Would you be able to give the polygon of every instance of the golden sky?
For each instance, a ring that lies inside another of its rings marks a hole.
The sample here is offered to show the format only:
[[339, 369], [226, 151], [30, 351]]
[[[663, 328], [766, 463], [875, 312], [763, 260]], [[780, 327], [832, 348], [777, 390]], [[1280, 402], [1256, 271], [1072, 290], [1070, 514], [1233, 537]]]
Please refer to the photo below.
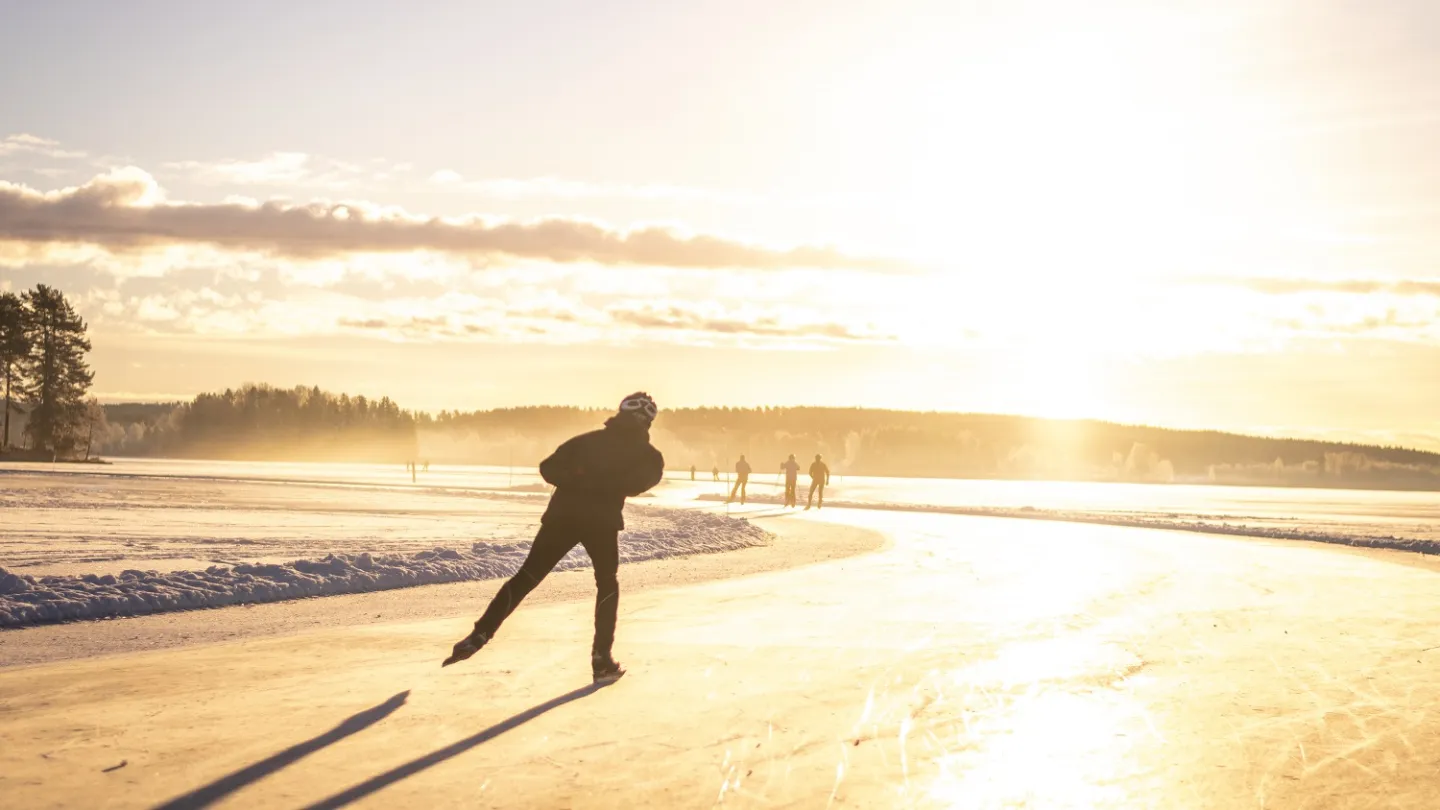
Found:
[[667, 404], [822, 404], [1027, 413], [1397, 442], [1440, 449], [1440, 159], [1440, 6], [1416, 0], [1366, 3], [1287, 0], [1187, 2], [698, 2], [677, 4], [545, 2], [498, 10], [456, 0], [416, 13], [386, 2], [257, 3], [233, 9], [158, 1], [130, 11], [99, 3], [82, 15], [43, 4], [22, 7], [0, 34], [0, 289], [51, 283], [70, 294], [92, 326], [97, 392], [108, 399], [173, 398], [253, 380], [390, 396], [409, 407], [466, 409], [527, 403], [603, 404], [643, 387]]

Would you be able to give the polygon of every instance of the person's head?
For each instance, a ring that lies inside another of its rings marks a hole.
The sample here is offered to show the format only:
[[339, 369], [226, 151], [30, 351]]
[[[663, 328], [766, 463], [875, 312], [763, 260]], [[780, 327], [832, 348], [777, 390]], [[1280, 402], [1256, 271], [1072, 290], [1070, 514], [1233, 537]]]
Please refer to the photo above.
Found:
[[819, 462], [820, 461], [822, 460], [822, 455], [817, 453], [815, 456], [815, 461]]
[[623, 399], [619, 407], [619, 415], [632, 419], [640, 425], [648, 428], [653, 422], [658, 413], [658, 407], [653, 399], [646, 392], [636, 392]]
[[739, 458], [740, 461], [745, 461], [745, 455], [743, 454], [741, 454]]
[[795, 460], [795, 455], [793, 454], [789, 454], [788, 459], [786, 459], [791, 461]]

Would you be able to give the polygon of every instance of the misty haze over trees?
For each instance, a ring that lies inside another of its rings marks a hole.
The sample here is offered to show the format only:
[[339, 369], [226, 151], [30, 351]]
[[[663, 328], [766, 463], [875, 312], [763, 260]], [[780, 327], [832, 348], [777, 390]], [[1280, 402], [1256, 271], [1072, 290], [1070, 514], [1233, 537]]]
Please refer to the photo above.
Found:
[[[729, 469], [743, 452], [763, 475], [793, 452], [802, 459], [822, 452], [836, 474], [888, 476], [1203, 483], [1262, 485], [1440, 489], [1440, 454], [1404, 449], [1122, 425], [998, 415], [911, 412], [837, 408], [702, 408], [663, 410], [651, 434], [673, 468]], [[573, 434], [598, 427], [611, 412], [567, 407], [538, 407], [430, 414], [405, 411], [390, 400], [331, 394], [315, 388], [279, 389], [262, 385], [249, 385], [185, 403], [106, 405], [107, 425], [95, 444], [109, 454], [223, 459], [461, 463], [532, 467]]]
[[106, 406], [107, 428], [101, 451], [117, 455], [160, 456], [183, 458], [399, 463], [417, 458], [417, 418], [387, 398], [372, 401], [363, 396], [336, 395], [313, 388], [282, 389], [264, 385], [249, 385], [215, 394], [202, 394], [186, 404], [123, 404]]

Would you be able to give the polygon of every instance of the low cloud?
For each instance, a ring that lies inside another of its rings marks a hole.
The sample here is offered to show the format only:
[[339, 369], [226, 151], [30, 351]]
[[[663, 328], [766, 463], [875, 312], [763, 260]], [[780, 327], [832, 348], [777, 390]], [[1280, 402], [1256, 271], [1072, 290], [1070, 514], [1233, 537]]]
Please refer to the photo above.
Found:
[[740, 205], [756, 205], [774, 201], [765, 195], [661, 184], [603, 184], [549, 177], [540, 177], [524, 179], [502, 178], [471, 180], [452, 170], [442, 169], [429, 176], [430, 183], [487, 197], [510, 200], [531, 199], [618, 199], [704, 202]]
[[1296, 332], [1324, 336], [1379, 336], [1412, 338], [1421, 339], [1432, 333], [1437, 321], [1433, 313], [1414, 313], [1407, 315], [1392, 309], [1384, 313], [1348, 318], [1327, 317], [1324, 313], [1313, 314], [1308, 318], [1279, 319], [1275, 322], [1278, 327]]
[[179, 245], [202, 245], [308, 259], [360, 253], [436, 252], [476, 256], [494, 255], [562, 263], [578, 262], [661, 267], [763, 269], [812, 268], [893, 271], [908, 269], [899, 261], [849, 256], [823, 246], [771, 249], [711, 235], [686, 235], [655, 226], [625, 232], [584, 220], [556, 218], [531, 222], [492, 221], [476, 216], [460, 218], [427, 217], [366, 203], [293, 203], [274, 201], [256, 205], [238, 201], [215, 204], [169, 202], [151, 175], [132, 167], [96, 177], [81, 186], [47, 193], [0, 180], [0, 240], [30, 245], [96, 245], [115, 253]]
[[381, 159], [371, 160], [367, 166], [298, 152], [274, 152], [257, 160], [228, 159], [213, 161], [183, 161], [166, 163], [161, 166], [168, 173], [178, 174], [200, 183], [228, 186], [270, 186], [288, 189], [305, 188], [332, 191], [352, 190], [364, 184], [381, 182], [410, 169], [409, 164], [391, 164]]
[[86, 153], [78, 151], [64, 149], [59, 142], [25, 133], [8, 135], [0, 140], [0, 157], [23, 154], [35, 155], [56, 159], [73, 159], [86, 157]]
[[837, 323], [822, 323], [799, 321], [788, 321], [781, 316], [770, 314], [748, 317], [733, 315], [712, 315], [681, 307], [672, 306], [664, 308], [611, 309], [609, 313], [612, 320], [618, 323], [649, 329], [662, 329], [712, 333], [733, 336], [800, 338], [820, 338], [850, 341], [874, 340], [883, 336]]
[[226, 160], [209, 162], [195, 161], [183, 161], [164, 164], [164, 168], [187, 173], [202, 181], [247, 185], [286, 184], [298, 184], [310, 179], [314, 171], [309, 154], [295, 152], [276, 152], [262, 159], [253, 161], [237, 160]]
[[1387, 294], [1401, 296], [1431, 296], [1440, 297], [1440, 280], [1434, 281], [1409, 279], [1401, 280], [1342, 279], [1336, 280], [1324, 279], [1257, 277], [1208, 277], [1196, 280], [1201, 283], [1242, 288], [1266, 294], [1279, 295], [1328, 292], [1335, 293], [1364, 295], [1371, 294]]

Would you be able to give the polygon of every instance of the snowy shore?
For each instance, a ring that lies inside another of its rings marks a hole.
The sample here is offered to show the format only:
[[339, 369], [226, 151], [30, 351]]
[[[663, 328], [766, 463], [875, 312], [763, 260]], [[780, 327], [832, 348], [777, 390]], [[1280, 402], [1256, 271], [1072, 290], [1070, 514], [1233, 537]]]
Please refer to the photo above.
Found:
[[[467, 549], [439, 548], [413, 553], [342, 553], [284, 563], [239, 564], [169, 572], [129, 569], [116, 574], [29, 576], [0, 568], [0, 627], [12, 628], [51, 622], [130, 616], [172, 611], [375, 591], [423, 585], [509, 577], [529, 552], [530, 541], [514, 543], [475, 543]], [[745, 520], [698, 511], [642, 508], [644, 527], [624, 532], [619, 543], [621, 563], [727, 551], [766, 544], [770, 534]], [[558, 564], [557, 571], [589, 567], [591, 561], [579, 546]]]

